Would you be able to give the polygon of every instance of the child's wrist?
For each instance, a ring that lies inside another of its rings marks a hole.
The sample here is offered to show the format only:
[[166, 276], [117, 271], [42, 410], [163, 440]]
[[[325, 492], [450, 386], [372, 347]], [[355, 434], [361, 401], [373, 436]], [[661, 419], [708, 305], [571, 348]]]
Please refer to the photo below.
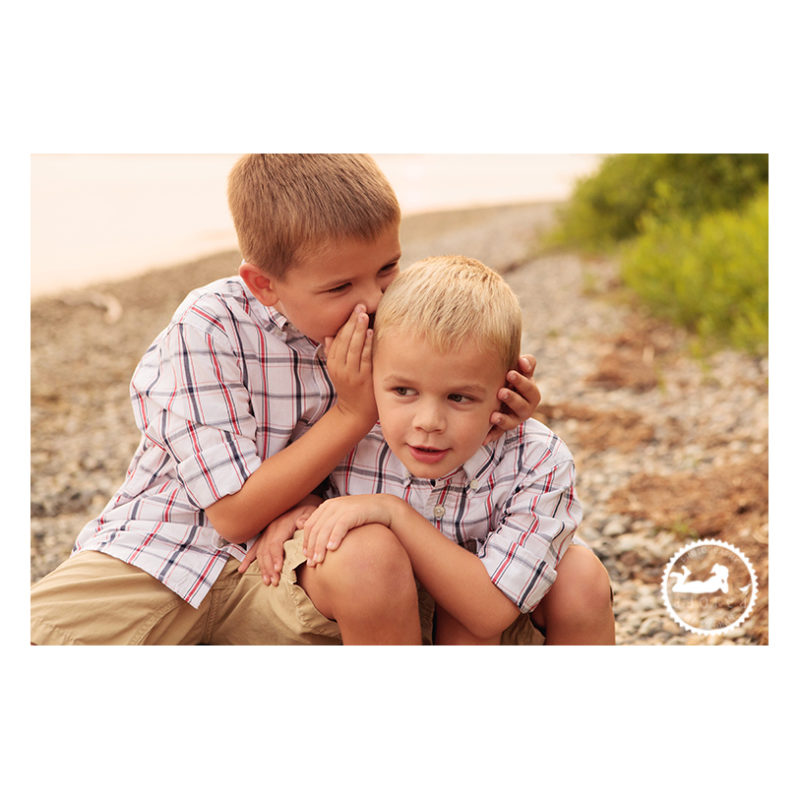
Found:
[[332, 407], [338, 414], [343, 425], [356, 436], [358, 441], [366, 435], [372, 428], [377, 420], [372, 415], [368, 415], [338, 402]]
[[411, 509], [410, 505], [400, 498], [393, 495], [386, 494], [376, 495], [384, 505], [387, 516], [386, 525], [397, 535], [399, 530], [402, 530], [404, 526], [403, 521]]

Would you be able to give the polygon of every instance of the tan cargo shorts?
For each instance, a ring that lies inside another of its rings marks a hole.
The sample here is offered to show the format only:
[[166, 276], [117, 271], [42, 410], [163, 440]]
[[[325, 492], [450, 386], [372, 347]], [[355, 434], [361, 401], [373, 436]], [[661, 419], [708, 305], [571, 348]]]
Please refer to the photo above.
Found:
[[[212, 588], [196, 610], [149, 574], [112, 556], [94, 551], [79, 551], [31, 588], [31, 642], [38, 645], [189, 645], [193, 644], [242, 645], [342, 644], [337, 624], [320, 613], [297, 581], [297, 570], [306, 560], [302, 552], [302, 530], [284, 545], [285, 558], [278, 586], [264, 585], [256, 561], [243, 573], [238, 572], [239, 561], [231, 557]], [[503, 635], [502, 644], [543, 644], [543, 638], [524, 614]], [[432, 598], [420, 587], [420, 613], [424, 644], [431, 644], [434, 609]]]

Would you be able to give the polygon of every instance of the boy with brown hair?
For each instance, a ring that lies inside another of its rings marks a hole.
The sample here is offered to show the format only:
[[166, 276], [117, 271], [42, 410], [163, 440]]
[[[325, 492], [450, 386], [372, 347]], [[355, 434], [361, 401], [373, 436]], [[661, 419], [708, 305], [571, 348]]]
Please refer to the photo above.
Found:
[[408, 267], [387, 290], [376, 315], [373, 351], [373, 382], [380, 423], [330, 475], [330, 498], [301, 521], [309, 566], [320, 566], [353, 534], [394, 535], [407, 553], [416, 576], [436, 602], [435, 644], [499, 644], [503, 641], [525, 641], [533, 623], [550, 644], [614, 644], [614, 620], [607, 572], [587, 546], [570, 546], [583, 513], [574, 490], [574, 462], [565, 444], [545, 426], [531, 418], [488, 445], [485, 440], [507, 371], [520, 358], [521, 312], [517, 299], [501, 277], [476, 260], [455, 256], [426, 259]]
[[[217, 281], [190, 294], [141, 360], [131, 382], [132, 407], [142, 438], [123, 483], [99, 517], [82, 529], [70, 558], [31, 589], [32, 642], [68, 644], [255, 644], [329, 641], [414, 643], [420, 640], [416, 585], [408, 556], [393, 536], [358, 536], [315, 576], [313, 590], [306, 591], [302, 552], [287, 556], [287, 578], [281, 587], [264, 587], [256, 569], [241, 574], [236, 568], [257, 533], [293, 506], [320, 502], [311, 493], [375, 423], [376, 413], [371, 386], [371, 334], [368, 321], [398, 270], [400, 212], [391, 187], [370, 157], [351, 155], [254, 155], [241, 158], [229, 177], [229, 201], [244, 259], [237, 277]], [[531, 380], [514, 372], [517, 393], [506, 402], [512, 412], [496, 418], [502, 428], [512, 427], [535, 408], [539, 394]], [[319, 615], [315, 603], [333, 611], [334, 622]]]

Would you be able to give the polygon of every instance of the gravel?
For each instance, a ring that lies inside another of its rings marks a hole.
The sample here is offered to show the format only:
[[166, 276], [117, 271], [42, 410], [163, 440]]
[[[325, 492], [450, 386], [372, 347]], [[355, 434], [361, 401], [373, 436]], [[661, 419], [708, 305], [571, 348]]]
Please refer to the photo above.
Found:
[[[584, 262], [574, 254], [541, 251], [541, 235], [552, 222], [555, 207], [546, 203], [419, 215], [404, 220], [401, 232], [405, 264], [424, 256], [458, 252], [481, 260], [505, 274], [524, 310], [523, 350], [537, 356], [536, 378], [542, 394], [541, 418], [566, 440], [576, 458], [579, 494], [586, 514], [580, 532], [606, 564], [614, 586], [618, 645], [763, 644], [767, 642], [767, 512], [726, 516], [719, 530], [745, 548], [757, 567], [760, 588], [756, 615], [729, 633], [709, 637], [687, 633], [668, 616], [660, 597], [660, 580], [669, 559], [686, 541], [686, 521], [669, 519], [670, 498], [639, 513], [624, 506], [632, 480], [646, 476], [659, 477], [667, 488], [678, 477], [722, 474], [767, 456], [767, 360], [729, 351], [699, 357], [692, 354], [692, 341], [686, 334], [649, 319], [622, 300], [613, 262]], [[185, 294], [195, 286], [237, 271], [238, 253], [225, 253], [202, 260], [33, 302], [31, 321], [31, 581], [39, 579], [67, 557], [79, 528], [98, 512], [121, 481], [138, 439], [128, 401], [128, 380], [139, 358]]]

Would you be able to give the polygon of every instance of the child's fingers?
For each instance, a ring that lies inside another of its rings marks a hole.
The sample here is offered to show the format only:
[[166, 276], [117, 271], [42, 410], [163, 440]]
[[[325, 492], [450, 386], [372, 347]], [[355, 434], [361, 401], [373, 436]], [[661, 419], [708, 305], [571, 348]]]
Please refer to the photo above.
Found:
[[315, 566], [318, 562], [316, 557], [320, 550], [324, 551], [327, 540], [326, 536], [324, 518], [320, 515], [325, 512], [314, 512], [309, 520], [304, 527], [304, 542], [303, 551], [309, 566]]
[[487, 434], [485, 438], [482, 443], [483, 446], [487, 446], [497, 440], [503, 435], [505, 431], [497, 425], [493, 425], [493, 426]]
[[349, 531], [349, 527], [337, 526], [332, 531], [327, 544], [327, 550], [337, 550], [345, 536]]
[[317, 508], [311, 515], [304, 528], [304, 552], [309, 566], [315, 566], [321, 564], [324, 560], [327, 552], [338, 549], [342, 541], [357, 521], [342, 505], [346, 498], [340, 498], [332, 500], [328, 500]]
[[[538, 406], [541, 400], [541, 394], [537, 386], [532, 377], [528, 377], [512, 370], [507, 374], [507, 380], [513, 391], [516, 396], [521, 398], [523, 403], [526, 403], [529, 407], [524, 415], [526, 418]], [[511, 407], [507, 400], [503, 399], [502, 401]]]
[[521, 373], [528, 377], [532, 377], [534, 373], [537, 363], [535, 357], [529, 354], [522, 354], [519, 359], [518, 366]]
[[500, 438], [503, 434], [516, 428], [529, 416], [531, 409], [524, 398], [507, 388], [501, 388], [498, 393], [498, 398], [504, 405], [504, 409], [493, 412], [490, 417], [491, 427], [484, 440], [482, 445], [488, 445]]
[[341, 353], [346, 351], [346, 346], [351, 336], [354, 323], [354, 316], [352, 312], [351, 314], [334, 336], [325, 338], [325, 350], [327, 358], [329, 362], [334, 362], [341, 357]]
[[303, 547], [303, 552], [308, 562], [312, 562], [312, 556], [316, 542], [316, 536], [312, 525], [307, 524], [304, 528]]
[[254, 544], [247, 552], [241, 562], [237, 570], [240, 573], [244, 573], [251, 564], [255, 561], [257, 556], [256, 553], [257, 548]]
[[307, 558], [310, 565], [315, 566], [321, 564], [324, 560], [327, 548], [328, 540], [328, 535], [322, 530], [314, 539], [313, 545], [309, 545]]
[[265, 581], [275, 585], [279, 584], [280, 575], [284, 559], [283, 540], [276, 540], [269, 543], [264, 561], [264, 569], [262, 569], [262, 575], [265, 579]]
[[258, 563], [262, 581], [266, 584], [272, 584], [275, 573], [268, 553], [260, 553], [258, 557]]
[[368, 326], [369, 320], [365, 311], [358, 312], [358, 308], [364, 308], [360, 305], [356, 310], [355, 323], [351, 332], [350, 338], [347, 342], [347, 348], [344, 355], [345, 364], [348, 368], [356, 370], [360, 369], [364, 362], [364, 351], [368, 341], [371, 347], [371, 332]]
[[365, 341], [361, 353], [360, 365], [359, 367], [361, 372], [371, 372], [372, 366], [372, 352], [374, 340], [372, 329], [367, 328], [365, 336]]
[[305, 552], [309, 564], [313, 566], [320, 564], [324, 561], [327, 550], [331, 549], [330, 544], [331, 538], [335, 534], [337, 526], [329, 514], [324, 518], [318, 517], [315, 527], [310, 533], [309, 538], [309, 542]]
[[522, 420], [518, 416], [506, 414], [497, 411], [491, 418], [493, 426], [489, 434], [494, 434], [490, 440], [491, 442], [504, 433], [512, 430], [519, 426]]
[[[498, 398], [507, 407], [502, 411], [494, 413], [500, 416], [514, 416], [520, 421], [528, 417], [530, 411], [529, 402], [527, 399], [518, 393], [505, 388], [501, 388], [498, 393]], [[495, 424], [503, 424], [495, 421], [495, 416], [493, 415], [492, 422]]]
[[324, 561], [325, 557], [325, 549], [319, 554], [313, 554], [313, 560], [309, 563], [313, 567], [317, 567], [321, 565]]
[[325, 558], [326, 552], [338, 549], [341, 543], [350, 529], [346, 522], [339, 522], [331, 525], [328, 534], [318, 537], [314, 557], [315, 563], [322, 563]]
[[363, 325], [362, 317], [366, 317], [364, 305], [359, 304], [353, 310], [348, 318], [333, 338], [329, 346], [326, 344], [326, 352], [329, 360], [333, 360], [338, 359], [346, 363], [347, 359], [352, 347], [352, 341], [359, 328], [359, 321]]

